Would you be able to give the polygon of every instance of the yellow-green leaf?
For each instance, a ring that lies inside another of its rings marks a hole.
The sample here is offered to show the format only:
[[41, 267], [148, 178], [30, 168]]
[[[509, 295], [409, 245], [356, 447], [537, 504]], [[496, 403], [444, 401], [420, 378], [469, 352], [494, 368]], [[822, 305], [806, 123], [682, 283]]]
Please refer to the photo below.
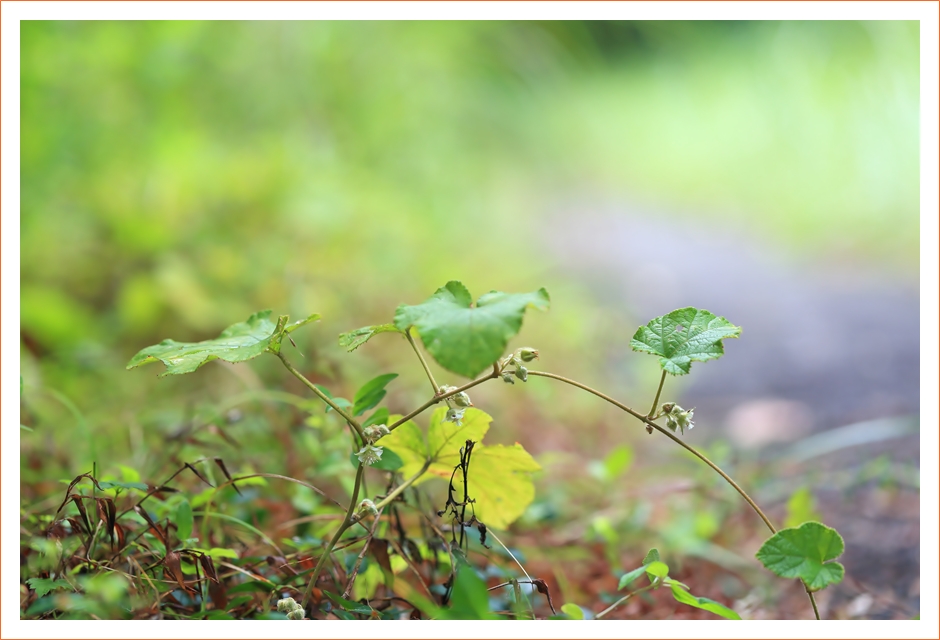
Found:
[[[468, 408], [460, 425], [443, 421], [447, 408], [439, 408], [431, 416], [427, 438], [413, 422], [405, 423], [377, 443], [398, 453], [404, 464], [400, 472], [405, 478], [416, 474], [429, 457], [432, 461], [426, 473], [414, 483], [419, 484], [435, 477], [450, 480], [455, 467], [460, 463], [460, 451], [468, 439], [476, 443], [472, 452], [469, 469], [469, 496], [475, 500], [473, 507], [478, 518], [490, 527], [503, 530], [521, 515], [534, 498], [534, 488], [530, 473], [542, 469], [519, 443], [512, 446], [487, 446], [480, 443], [489, 428], [492, 418], [484, 412], [474, 408]], [[459, 472], [454, 479], [454, 486], [462, 496], [463, 478]], [[397, 416], [389, 416], [390, 422], [394, 422]]]

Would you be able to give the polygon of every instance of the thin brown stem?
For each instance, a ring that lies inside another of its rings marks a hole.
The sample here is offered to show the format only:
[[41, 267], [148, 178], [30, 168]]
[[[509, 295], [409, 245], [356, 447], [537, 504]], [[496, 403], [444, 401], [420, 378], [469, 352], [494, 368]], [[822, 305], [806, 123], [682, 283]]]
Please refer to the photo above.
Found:
[[664, 384], [666, 378], [667, 372], [664, 370], [652, 405], [647, 415], [648, 418], [652, 418], [656, 411]]
[[322, 400], [346, 420], [349, 425], [353, 428], [359, 437], [361, 443], [365, 443], [366, 439], [363, 433], [361, 425], [351, 416], [340, 407], [328, 396], [319, 389], [288, 361], [284, 355], [280, 351], [277, 355], [287, 369]]
[[474, 387], [489, 380], [499, 377], [499, 373], [494, 366], [494, 370], [487, 375], [476, 379], [464, 385], [443, 394], [436, 395], [413, 411], [388, 426], [390, 432], [421, 413], [433, 405], [438, 403], [445, 399]]
[[304, 593], [301, 605], [305, 609], [321, 571], [326, 561], [330, 556], [334, 547], [344, 532], [351, 526], [353, 514], [357, 506], [364, 466], [361, 464], [357, 467], [357, 471], [352, 496], [344, 519], [325, 549], [316, 566]]
[[404, 332], [407, 339], [421, 363], [422, 366], [432, 386], [434, 394], [437, 394], [440, 389], [431, 371], [427, 362], [418, 348], [411, 334], [411, 330], [410, 329]]
[[609, 613], [634, 596], [638, 594], [652, 589], [659, 586], [656, 581], [647, 586], [629, 593], [612, 604], [606, 609], [594, 616], [594, 620], [600, 619], [604, 617]]
[[349, 598], [352, 589], [356, 579], [364, 557], [376, 532], [381, 516], [381, 511], [380, 509], [365, 539], [365, 542], [358, 556], [352, 571], [351, 572], [345, 588], [342, 595], [343, 598]]

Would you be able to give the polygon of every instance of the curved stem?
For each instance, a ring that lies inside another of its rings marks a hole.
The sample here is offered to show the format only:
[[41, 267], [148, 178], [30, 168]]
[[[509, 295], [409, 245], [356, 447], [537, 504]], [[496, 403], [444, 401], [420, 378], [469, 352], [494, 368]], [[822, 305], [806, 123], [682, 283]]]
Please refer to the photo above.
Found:
[[652, 405], [647, 415], [648, 418], [652, 418], [656, 411], [667, 374], [665, 370], [664, 370]]
[[[559, 375], [545, 372], [529, 370], [527, 375], [551, 378], [579, 388], [599, 397], [630, 414], [646, 424], [662, 433], [698, 458], [715, 471], [739, 493], [758, 515], [770, 531], [774, 534], [778, 532], [766, 515], [748, 494], [727, 474], [705, 456], [676, 436], [651, 420], [646, 416], [641, 415], [629, 407], [598, 391], [586, 385]], [[813, 607], [817, 620], [820, 618], [816, 602], [813, 594], [804, 582], [804, 587]]]
[[411, 334], [411, 330], [410, 329], [405, 332], [405, 336], [419, 359], [424, 369], [433, 388], [433, 391], [436, 395], [440, 389], [425, 359], [418, 348]]
[[606, 609], [594, 616], [594, 620], [600, 619], [606, 616], [606, 615], [637, 594], [645, 592], [659, 586], [658, 583], [654, 582], [647, 586], [627, 594], [612, 604]]
[[353, 428], [359, 437], [361, 443], [365, 443], [366, 439], [363, 433], [361, 425], [351, 416], [336, 404], [330, 397], [325, 394], [318, 388], [290, 363], [280, 351], [277, 355], [287, 369], [322, 400], [346, 420], [349, 425]]
[[358, 503], [358, 498], [364, 467], [361, 463], [358, 467], [352, 496], [344, 519], [340, 526], [328, 544], [315, 567], [302, 599], [301, 606], [305, 609], [319, 576], [326, 561], [329, 557], [334, 547], [344, 532], [351, 526], [352, 522], [353, 513]]
[[447, 398], [465, 391], [491, 379], [499, 377], [498, 368], [495, 366], [493, 371], [487, 375], [476, 379], [447, 393], [436, 395], [416, 409], [401, 418], [394, 423], [388, 426], [390, 432], [421, 413], [433, 405], [438, 403]]

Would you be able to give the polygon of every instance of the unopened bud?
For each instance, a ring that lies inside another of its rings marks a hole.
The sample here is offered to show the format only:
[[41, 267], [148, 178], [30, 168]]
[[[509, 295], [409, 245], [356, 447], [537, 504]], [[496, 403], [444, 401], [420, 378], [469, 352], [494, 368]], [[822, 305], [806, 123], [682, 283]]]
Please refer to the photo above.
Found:
[[389, 434], [389, 430], [385, 424], [378, 425], [374, 425], [363, 428], [363, 433], [367, 440], [372, 443], [384, 436]]
[[461, 392], [454, 395], [450, 398], [455, 406], [464, 408], [468, 407], [472, 407], [473, 405], [468, 395], [464, 392]]
[[293, 610], [299, 608], [299, 606], [293, 598], [287, 598], [277, 601], [277, 612], [285, 613]]
[[303, 620], [305, 617], [303, 608], [299, 608], [291, 611], [287, 613], [287, 618], [290, 620]]
[[539, 357], [539, 351], [536, 349], [528, 347], [524, 347], [516, 350], [516, 354], [521, 361], [525, 362], [529, 362]]
[[502, 379], [505, 383], [514, 384], [514, 373], [510, 371], [506, 371], [501, 374]]
[[357, 510], [360, 514], [368, 513], [377, 517], [378, 511], [373, 501], [368, 499], [363, 499], [359, 504]]
[[527, 380], [527, 374], [528, 372], [526, 367], [519, 365], [517, 365], [514, 372], [515, 376], [524, 382], [528, 381]]

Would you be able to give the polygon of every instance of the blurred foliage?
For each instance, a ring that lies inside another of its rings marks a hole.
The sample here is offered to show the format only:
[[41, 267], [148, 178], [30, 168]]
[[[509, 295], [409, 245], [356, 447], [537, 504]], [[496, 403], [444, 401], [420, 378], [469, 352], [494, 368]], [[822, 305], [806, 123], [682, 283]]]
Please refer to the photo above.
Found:
[[[349, 356], [336, 343], [336, 334], [368, 324], [390, 322], [399, 303], [417, 304], [442, 282], [459, 277], [472, 291], [550, 289], [553, 311], [526, 319], [521, 342], [541, 349], [544, 368], [587, 378], [615, 353], [628, 353], [630, 335], [646, 318], [622, 318], [593, 308], [588, 291], [565, 275], [543, 247], [547, 212], [561, 199], [638, 199], [681, 220], [689, 215], [745, 227], [802, 255], [861, 260], [909, 275], [916, 274], [919, 252], [919, 35], [917, 22], [187, 22], [30, 21], [21, 28], [21, 367], [23, 382], [21, 457], [23, 505], [46, 509], [61, 496], [59, 481], [97, 466], [107, 476], [132, 471], [157, 482], [180, 461], [221, 454], [240, 472], [266, 471], [302, 477], [348, 475], [347, 436], [270, 361], [207, 367], [191, 380], [156, 380], [123, 366], [139, 348], [170, 336], [198, 342], [258, 309], [324, 319], [294, 336], [305, 358], [290, 353], [314, 380], [345, 396], [392, 363], [402, 377], [388, 401], [393, 411], [424, 400], [423, 371], [399, 366], [413, 356], [398, 336], [379, 336]], [[668, 519], [683, 540], [711, 540], [730, 511], [722, 503], [688, 517], [688, 501], [610, 506], [614, 497], [637, 498], [637, 493], [596, 494], [593, 482], [645, 481], [651, 466], [630, 463], [639, 435], [623, 435], [620, 415], [572, 389], [527, 384], [524, 393], [481, 387], [473, 400], [502, 417], [493, 437], [509, 444], [520, 438], [553, 477], [571, 481], [553, 493], [537, 492], [528, 522], [568, 522], [587, 537], [643, 536]], [[245, 520], [289, 517], [261, 499], [255, 486], [238, 508]], [[657, 369], [637, 367], [630, 400], [655, 394]], [[96, 604], [103, 612], [125, 597], [102, 583]], [[297, 512], [312, 510], [318, 496], [291, 489]], [[620, 459], [606, 458], [612, 433], [627, 443]]]

